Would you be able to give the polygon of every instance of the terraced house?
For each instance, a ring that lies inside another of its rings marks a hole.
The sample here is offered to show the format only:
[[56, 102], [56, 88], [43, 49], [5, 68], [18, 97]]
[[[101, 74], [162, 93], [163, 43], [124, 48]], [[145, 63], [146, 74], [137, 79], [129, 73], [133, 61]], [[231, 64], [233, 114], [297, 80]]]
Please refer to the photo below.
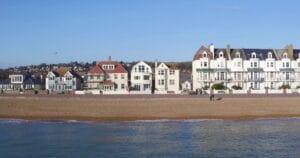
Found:
[[300, 59], [299, 57], [300, 49], [293, 49], [293, 45], [288, 45], [282, 49], [254, 49], [242, 48], [240, 49], [230, 48], [229, 44], [226, 48], [215, 48], [212, 44], [207, 47], [203, 46], [197, 51], [192, 62], [193, 90], [200, 89], [204, 89], [210, 87], [216, 83], [221, 83], [228, 88], [238, 87], [242, 89], [262, 90], [263, 89], [278, 89], [282, 87], [287, 87], [293, 89], [300, 88]]

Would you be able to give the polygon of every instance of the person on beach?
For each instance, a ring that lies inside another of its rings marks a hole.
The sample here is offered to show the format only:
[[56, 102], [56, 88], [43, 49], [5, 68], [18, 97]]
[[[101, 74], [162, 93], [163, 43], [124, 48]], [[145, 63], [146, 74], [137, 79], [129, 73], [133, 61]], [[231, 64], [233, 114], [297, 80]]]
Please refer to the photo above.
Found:
[[1, 87], [1, 91], [0, 94], [4, 94], [4, 91]]
[[214, 101], [214, 94], [212, 94], [209, 96], [210, 100], [210, 101]]

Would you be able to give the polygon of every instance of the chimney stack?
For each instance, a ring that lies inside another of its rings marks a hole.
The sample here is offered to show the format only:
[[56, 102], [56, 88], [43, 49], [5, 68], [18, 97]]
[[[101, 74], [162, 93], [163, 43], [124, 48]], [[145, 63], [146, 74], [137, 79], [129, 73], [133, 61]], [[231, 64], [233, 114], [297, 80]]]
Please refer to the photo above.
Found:
[[112, 60], [111, 56], [109, 56], [108, 61], [111, 61]]

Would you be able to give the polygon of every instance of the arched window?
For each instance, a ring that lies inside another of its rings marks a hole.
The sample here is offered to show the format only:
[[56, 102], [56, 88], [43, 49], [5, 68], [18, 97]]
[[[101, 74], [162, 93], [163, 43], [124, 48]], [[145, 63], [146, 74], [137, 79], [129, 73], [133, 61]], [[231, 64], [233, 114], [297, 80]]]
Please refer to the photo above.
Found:
[[268, 58], [272, 58], [272, 52], [269, 52], [268, 54]]
[[284, 53], [283, 56], [283, 58], [287, 58], [287, 53]]
[[207, 58], [207, 53], [205, 52], [203, 52], [202, 56], [203, 58]]
[[222, 51], [219, 53], [219, 57], [222, 58], [224, 55]]
[[251, 58], [256, 58], [256, 53], [254, 51], [251, 55]]
[[235, 56], [236, 58], [240, 58], [240, 52], [236, 52]]

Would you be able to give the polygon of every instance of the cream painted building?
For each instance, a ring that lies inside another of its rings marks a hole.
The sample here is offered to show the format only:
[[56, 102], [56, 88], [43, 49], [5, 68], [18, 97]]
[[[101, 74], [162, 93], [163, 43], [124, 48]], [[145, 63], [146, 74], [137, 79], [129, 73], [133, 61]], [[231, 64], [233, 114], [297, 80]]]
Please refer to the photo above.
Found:
[[155, 93], [159, 94], [162, 93], [179, 93], [180, 75], [180, 70], [178, 69], [173, 65], [169, 65], [169, 66], [164, 63], [160, 63], [159, 66], [156, 62], [155, 65]]

